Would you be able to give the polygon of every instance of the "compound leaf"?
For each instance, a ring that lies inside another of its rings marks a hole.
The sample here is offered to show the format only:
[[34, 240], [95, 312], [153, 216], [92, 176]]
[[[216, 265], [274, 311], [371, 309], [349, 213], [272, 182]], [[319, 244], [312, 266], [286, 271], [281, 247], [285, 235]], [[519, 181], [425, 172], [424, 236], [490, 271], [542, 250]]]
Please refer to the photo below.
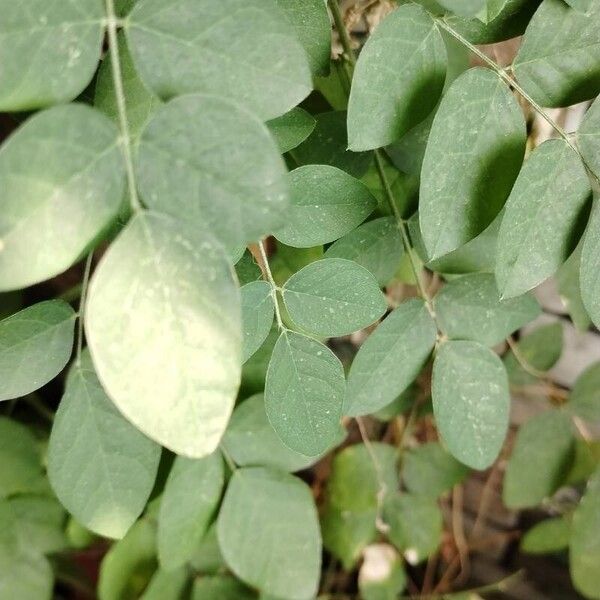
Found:
[[519, 171], [524, 154], [526, 135], [524, 117], [516, 100], [504, 82], [493, 71], [482, 68], [472, 68], [456, 79], [444, 96], [434, 119], [423, 162], [420, 196], [420, 225], [429, 260], [434, 260], [462, 246], [486, 229], [503, 207]]
[[376, 411], [391, 403], [417, 376], [430, 355], [436, 340], [436, 327], [423, 301], [414, 299], [403, 303], [388, 315], [363, 344], [355, 357], [349, 372], [344, 414], [351, 416], [365, 415]]
[[154, 213], [139, 213], [128, 225], [104, 256], [91, 281], [86, 312], [86, 335], [100, 381], [124, 416], [151, 438], [175, 452], [193, 458], [200, 458], [213, 452], [219, 442], [231, 413], [240, 382], [241, 368], [241, 313], [239, 295], [228, 260], [221, 246], [209, 236], [167, 216]]
[[466, 341], [449, 341], [438, 348], [433, 367], [432, 396], [435, 419], [441, 435], [450, 452], [460, 461], [471, 468], [483, 470], [490, 466], [499, 454], [507, 432], [510, 401], [506, 371], [499, 357], [489, 349], [476, 342]]
[[410, 129], [425, 119], [436, 105], [442, 92], [446, 75], [447, 58], [444, 42], [436, 24], [424, 9], [416, 5], [406, 5], [395, 10], [380, 23], [361, 51], [354, 74], [348, 109], [348, 132], [349, 148], [354, 151], [367, 150], [385, 146], [397, 140]]
[[321, 539], [316, 508], [309, 488], [303, 482], [289, 474], [265, 468], [236, 469], [229, 484], [218, 519], [218, 539], [223, 556], [230, 569], [247, 584], [257, 587], [264, 593], [290, 600], [304, 600], [316, 594], [320, 574], [321, 560]]
[[274, 348], [267, 372], [265, 387], [265, 402], [268, 419], [283, 443], [291, 449], [307, 456], [317, 456], [327, 449], [338, 438], [342, 405], [345, 392], [345, 380], [342, 365], [332, 351], [318, 341], [291, 331], [284, 331], [280, 336]]
[[22, 397], [38, 389], [50, 381], [63, 370], [72, 353], [76, 314], [68, 304], [60, 300], [51, 300], [36, 304], [0, 321], [0, 400]]
[[387, 307], [387, 303], [374, 276], [365, 268], [351, 261], [337, 258], [328, 258], [311, 263], [290, 277], [282, 288], [282, 295], [290, 317], [297, 326], [312, 333], [332, 337], [346, 335], [370, 325], [383, 315]]
[[112, 538], [122, 538], [140, 515], [153, 488], [161, 453], [160, 447], [142, 434], [119, 413], [104, 391], [96, 375], [89, 353], [85, 351], [82, 356], [71, 368], [64, 393], [53, 424], [48, 451], [48, 475], [55, 493], [67, 510], [86, 528], [100, 535]]
[[[2, 210], [0, 214], [0, 291], [23, 288], [48, 279], [64, 271], [78, 260], [116, 216], [120, 208], [124, 187], [124, 172], [116, 127], [107, 117], [84, 105], [72, 104], [55, 107], [37, 114], [25, 122], [0, 148], [0, 188], [2, 192]], [[68, 215], [68, 227], [64, 224]]]

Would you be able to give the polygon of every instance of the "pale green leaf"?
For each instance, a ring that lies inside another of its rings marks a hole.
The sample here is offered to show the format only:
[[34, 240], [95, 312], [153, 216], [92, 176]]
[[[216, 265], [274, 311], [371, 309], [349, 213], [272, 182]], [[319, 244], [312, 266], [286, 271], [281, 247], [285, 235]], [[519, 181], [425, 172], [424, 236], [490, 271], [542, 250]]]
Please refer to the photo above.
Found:
[[580, 11], [585, 12], [592, 8], [595, 0], [565, 0], [569, 5], [576, 10]]
[[187, 568], [182, 568], [166, 571], [159, 568], [152, 577], [140, 600], [181, 600], [186, 592], [188, 581], [188, 575]]
[[166, 98], [192, 92], [205, 92], [237, 101], [252, 110], [263, 119], [270, 119], [285, 113], [306, 97], [312, 88], [307, 56], [284, 12], [271, 0], [178, 0], [167, 5], [161, 0], [140, 0], [129, 16], [126, 26], [128, 40], [137, 70], [145, 83], [161, 97]]
[[299, 107], [295, 107], [290, 111], [281, 116], [267, 122], [266, 124], [271, 134], [275, 140], [281, 153], [287, 152], [295, 148], [300, 144], [311, 134], [315, 127], [316, 123], [315, 119], [307, 112]]
[[570, 521], [564, 517], [555, 517], [540, 522], [527, 531], [521, 540], [520, 547], [521, 551], [530, 554], [543, 554], [559, 552], [567, 548], [569, 544], [570, 532]]
[[516, 100], [506, 85], [493, 71], [482, 68], [474, 68], [461, 75], [450, 87], [444, 96], [434, 119], [423, 162], [420, 196], [420, 226], [430, 260], [434, 260], [462, 246], [486, 229], [498, 214], [507, 199], [522, 162], [525, 147], [526, 133], [523, 115]]
[[[266, 466], [292, 472], [304, 469], [315, 463], [318, 458], [306, 456], [290, 449], [282, 443], [267, 418], [263, 394], [256, 394], [241, 403], [235, 410], [226, 431], [223, 441], [224, 448], [238, 466]], [[335, 442], [342, 442], [339, 438]]]
[[486, 4], [486, 0], [438, 0], [439, 4], [445, 8], [458, 16], [469, 17], [479, 16], [484, 13], [487, 15]]
[[244, 285], [241, 289], [241, 299], [243, 338], [242, 360], [244, 362], [254, 354], [264, 342], [272, 327], [274, 315], [274, 300], [270, 284], [264, 281], [255, 281]]
[[388, 315], [362, 345], [353, 362], [349, 373], [346, 399], [344, 407], [344, 414], [354, 416], [372, 413], [392, 402], [417, 376], [427, 360], [435, 343], [436, 337], [436, 327], [424, 303], [420, 300], [413, 299], [403, 303]]
[[433, 368], [432, 395], [434, 413], [437, 425], [443, 440], [451, 453], [460, 461], [471, 468], [483, 470], [490, 466], [497, 458], [507, 433], [510, 401], [507, 376], [503, 364], [496, 354], [481, 344], [469, 341], [448, 341], [437, 350]]
[[48, 473], [52, 487], [61, 502], [78, 521], [93, 532], [110, 538], [121, 538], [140, 515], [152, 490], [157, 472], [161, 449], [122, 417], [104, 391], [96, 375], [88, 351], [71, 368], [63, 397], [54, 421], [48, 449]]
[[372, 152], [353, 152], [348, 150], [347, 127], [347, 115], [345, 111], [338, 110], [315, 115], [316, 124], [315, 128], [309, 137], [290, 153], [294, 160], [300, 165], [318, 165], [323, 164], [336, 167], [359, 179], [365, 174], [372, 162]]
[[216, 575], [214, 576], [202, 577], [195, 579], [192, 591], [191, 600], [256, 600], [257, 594], [233, 577], [229, 575]]
[[318, 341], [291, 331], [284, 331], [280, 336], [274, 348], [267, 372], [265, 387], [265, 403], [268, 419], [283, 443], [291, 449], [307, 456], [317, 456], [330, 447], [339, 435], [339, 425], [345, 392], [345, 380], [342, 365], [332, 351]]
[[496, 268], [496, 275], [499, 290], [505, 298], [515, 297], [531, 289], [555, 273], [573, 251], [579, 239], [580, 230], [587, 217], [591, 190], [585, 170], [578, 156], [564, 140], [549, 140], [534, 150], [519, 175], [507, 202], [505, 212], [499, 232]]
[[100, 569], [97, 591], [99, 600], [133, 600], [140, 597], [150, 580], [157, 566], [156, 557], [156, 526], [148, 520], [142, 519], [133, 525], [125, 537], [114, 544], [103, 558]]
[[289, 175], [291, 199], [291, 208], [287, 215], [285, 225], [275, 233], [278, 240], [290, 246], [303, 248], [315, 246], [334, 241], [351, 231], [363, 222], [376, 207], [376, 201], [366, 186], [358, 180], [337, 168], [324, 165], [310, 165], [295, 169]]
[[575, 511], [573, 517], [570, 541], [570, 566], [571, 576], [576, 588], [587, 597], [596, 599], [600, 598], [600, 589], [598, 585], [598, 567], [600, 559], [600, 471], [599, 469], [591, 479], [580, 504]]
[[[137, 73], [123, 33], [118, 34], [118, 51], [125, 104], [130, 136], [137, 141], [146, 124], [158, 107], [162, 104], [161, 100], [144, 85]], [[94, 105], [117, 123], [119, 118], [116, 94], [112, 71], [111, 53], [107, 53], [100, 67], [96, 81], [94, 100]]]
[[353, 261], [369, 270], [376, 278], [380, 286], [387, 284], [393, 277], [398, 267], [404, 251], [402, 240], [395, 218], [391, 217], [383, 217], [363, 224], [341, 238], [329, 247], [325, 253], [325, 258], [340, 258]]
[[221, 554], [217, 537], [217, 524], [215, 520], [211, 525], [199, 544], [197, 546], [193, 556], [189, 562], [195, 571], [206, 574], [212, 574], [223, 571], [226, 567], [225, 563]]
[[580, 418], [591, 421], [600, 421], [600, 363], [595, 363], [590, 366], [579, 376], [574, 385], [568, 403], [567, 408]]
[[189, 95], [173, 100], [157, 111], [140, 138], [136, 167], [140, 191], [145, 204], [151, 208], [189, 222], [196, 227], [209, 229], [226, 247], [234, 247], [257, 240], [281, 225], [288, 202], [284, 163], [274, 142], [264, 124], [249, 112], [221, 98], [202, 95]]
[[37, 114], [25, 122], [0, 148], [0, 188], [2, 192], [2, 210], [0, 214], [0, 291], [23, 288], [50, 278], [64, 271], [79, 259], [117, 215], [124, 190], [124, 170], [118, 142], [118, 130], [107, 117], [80, 103], [55, 107]]
[[283, 10], [294, 29], [299, 40], [307, 53], [311, 70], [316, 75], [326, 75], [329, 71], [331, 51], [331, 25], [325, 0], [276, 0], [277, 5]]
[[76, 314], [70, 306], [61, 300], [51, 300], [33, 305], [5, 319], [0, 322], [0, 400], [4, 400], [24, 396], [38, 389], [50, 381], [63, 370], [72, 353]]
[[441, 540], [443, 521], [441, 512], [435, 500], [407, 493], [393, 494], [387, 499], [384, 508], [384, 519], [390, 528], [388, 536], [391, 541], [404, 555], [409, 564], [418, 564], [435, 552]]
[[434, 308], [442, 331], [451, 339], [462, 339], [476, 341], [488, 346], [493, 346], [499, 343], [509, 335], [542, 314], [538, 304], [532, 296], [526, 295], [502, 301], [493, 275], [481, 273], [460, 277], [447, 283], [434, 299]]
[[37, 491], [42, 477], [42, 471], [40, 451], [35, 438], [31, 432], [23, 425], [6, 417], [2, 416], [0, 420], [0, 463], [2, 467], [0, 471], [0, 498], [5, 498], [14, 495]]
[[596, 326], [600, 325], [600, 269], [598, 269], [598, 256], [600, 256], [600, 201], [597, 195], [593, 200], [591, 215], [584, 235], [581, 253], [580, 278], [581, 296], [584, 306], [592, 321]]
[[406, 5], [395, 10], [382, 21], [369, 38], [360, 54], [354, 73], [348, 109], [348, 131], [349, 149], [356, 151], [378, 148], [398, 140], [401, 136], [426, 118], [436, 105], [442, 91], [446, 74], [447, 57], [444, 42], [436, 24], [426, 11], [416, 5]]
[[72, 100], [82, 92], [92, 78], [101, 55], [104, 9], [99, 0], [63, 0], [59, 1], [31, 0], [24, 2], [15, 2], [11, 0], [0, 0], [0, 13], [2, 17], [0, 28], [0, 55], [2, 59], [2, 69], [0, 73], [0, 112], [28, 110]]
[[469, 471], [466, 467], [455, 459], [437, 442], [430, 442], [415, 447], [404, 454], [402, 464], [402, 479], [409, 491], [417, 495], [435, 498], [450, 490], [467, 476]]
[[190, 459], [183, 457], [177, 457], [169, 474], [161, 501], [158, 519], [158, 555], [161, 566], [169, 571], [182, 566], [193, 556], [196, 548], [202, 539], [219, 502], [224, 484], [224, 469], [221, 454], [217, 451], [201, 459]]
[[316, 508], [309, 488], [301, 480], [282, 472], [261, 468], [236, 469], [229, 484], [218, 519], [218, 539], [223, 556], [231, 570], [246, 583], [258, 588], [263, 592], [291, 600], [305, 600], [316, 593], [320, 576], [321, 556], [321, 539]]
[[516, 509], [535, 506], [553, 494], [560, 486], [568, 473], [574, 454], [574, 438], [570, 419], [567, 414], [551, 409], [529, 420], [520, 427], [504, 477], [503, 496], [504, 503], [510, 508]]
[[241, 313], [239, 295], [228, 260], [221, 247], [206, 234], [191, 228], [184, 222], [154, 213], [140, 213], [128, 225], [104, 256], [91, 281], [86, 312], [86, 335], [100, 381], [123, 415], [151, 438], [177, 453], [196, 458], [212, 453], [220, 441], [233, 407], [240, 381], [241, 347]]
[[297, 326], [312, 333], [332, 337], [347, 335], [373, 323], [386, 312], [387, 303], [374, 276], [365, 268], [352, 261], [338, 258], [327, 258], [312, 263], [296, 273], [283, 285], [282, 294], [286, 307], [291, 318]]
[[520, 49], [513, 63], [514, 74], [518, 82], [536, 102], [547, 107], [558, 107], [570, 105], [593, 98], [600, 92], [600, 37], [598, 27], [600, 16], [600, 2], [595, 0], [587, 13], [574, 10], [561, 0], [544, 0], [527, 27]]
[[577, 143], [582, 155], [590, 169], [598, 176], [600, 176], [600, 99], [597, 99], [588, 110], [576, 134], [577, 139]]

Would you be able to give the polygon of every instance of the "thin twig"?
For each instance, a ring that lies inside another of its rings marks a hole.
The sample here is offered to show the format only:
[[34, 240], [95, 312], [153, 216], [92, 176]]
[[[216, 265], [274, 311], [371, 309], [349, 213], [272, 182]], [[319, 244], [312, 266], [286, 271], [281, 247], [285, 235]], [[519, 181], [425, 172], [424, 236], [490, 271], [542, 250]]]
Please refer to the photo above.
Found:
[[545, 380], [547, 376], [547, 373], [539, 370], [532, 365], [528, 361], [521, 352], [517, 344], [511, 336], [508, 336], [506, 339], [507, 343], [515, 358], [523, 370], [529, 374], [536, 378]]
[[282, 318], [278, 302], [277, 293], [279, 289], [275, 281], [271, 271], [263, 240], [258, 242], [258, 247], [263, 265], [263, 275], [265, 279], [271, 286], [271, 293], [274, 305], [276, 321], [280, 330], [284, 331], [287, 329], [284, 324]]
[[88, 288], [94, 251], [92, 250], [88, 255], [85, 264], [83, 278], [81, 286], [81, 294], [79, 307], [78, 322], [77, 352], [76, 357], [76, 364], [80, 366], [81, 360], [81, 356], [83, 344], [83, 330]]

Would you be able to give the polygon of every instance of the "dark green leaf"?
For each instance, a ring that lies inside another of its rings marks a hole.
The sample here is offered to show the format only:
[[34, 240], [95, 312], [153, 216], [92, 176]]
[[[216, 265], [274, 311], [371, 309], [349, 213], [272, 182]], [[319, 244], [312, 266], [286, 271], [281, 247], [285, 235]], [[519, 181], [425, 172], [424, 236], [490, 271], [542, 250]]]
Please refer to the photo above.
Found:
[[471, 468], [484, 470], [496, 460], [504, 441], [508, 426], [510, 401], [506, 371], [499, 357], [492, 351], [476, 342], [464, 341], [448, 341], [437, 350], [433, 368], [432, 394], [434, 413], [439, 431], [450, 452], [460, 461]]
[[271, 285], [264, 281], [255, 281], [244, 285], [241, 289], [242, 326], [243, 338], [242, 358], [244, 362], [254, 354], [264, 342], [272, 327], [274, 315], [274, 300]]
[[435, 343], [436, 337], [436, 327], [424, 303], [420, 300], [413, 299], [405, 302], [389, 314], [363, 344], [353, 361], [348, 378], [348, 388], [343, 413], [352, 416], [362, 415], [374, 412], [392, 402], [417, 376], [427, 360]]
[[266, 124], [271, 134], [274, 138], [282, 154], [295, 148], [300, 144], [311, 134], [315, 127], [316, 123], [315, 119], [308, 113], [299, 107], [295, 107], [290, 111], [281, 116], [267, 122]]
[[420, 226], [430, 260], [434, 260], [462, 246], [485, 230], [499, 213], [509, 194], [522, 162], [526, 139], [524, 118], [516, 100], [506, 85], [492, 70], [476, 68], [467, 71], [454, 82], [443, 98], [433, 123], [424, 158], [421, 182], [420, 211]]
[[345, 391], [345, 380], [342, 366], [338, 358], [326, 346], [311, 338], [289, 331], [283, 331], [276, 344], [270, 361], [265, 384], [265, 402], [267, 415], [271, 424], [283, 443], [291, 449], [306, 456], [317, 456], [330, 447], [338, 437], [341, 412]]
[[369, 38], [360, 55], [354, 74], [348, 109], [348, 132], [349, 148], [354, 151], [367, 150], [382, 147], [397, 140], [414, 126], [424, 120], [435, 107], [443, 89], [446, 72], [447, 59], [444, 42], [436, 24], [426, 11], [416, 5], [408, 5], [399, 8], [386, 17]]

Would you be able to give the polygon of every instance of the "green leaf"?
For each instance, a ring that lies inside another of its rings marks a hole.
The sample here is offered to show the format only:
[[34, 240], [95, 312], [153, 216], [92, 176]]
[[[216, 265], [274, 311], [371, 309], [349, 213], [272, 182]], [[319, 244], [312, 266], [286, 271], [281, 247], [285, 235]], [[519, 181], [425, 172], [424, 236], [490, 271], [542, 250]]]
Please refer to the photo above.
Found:
[[262, 278], [262, 272], [251, 253], [246, 249], [244, 253], [236, 264], [235, 269], [240, 285], [245, 286], [246, 284], [254, 282]]
[[151, 438], [177, 453], [196, 458], [212, 453], [220, 441], [231, 412], [240, 382], [241, 346], [241, 315], [239, 295], [228, 260], [221, 247], [206, 234], [191, 228], [184, 222], [154, 213], [139, 213], [128, 225], [104, 256], [91, 281], [86, 312], [86, 335], [99, 378], [106, 391], [123, 415]]
[[3, 65], [0, 75], [0, 112], [28, 110], [70, 101], [80, 94], [92, 79], [101, 54], [104, 11], [101, 3], [96, 0], [69, 0], [58, 2], [49, 2], [45, 0], [30, 0], [26, 3], [1, 0], [0, 53]]
[[289, 175], [289, 180], [292, 206], [287, 215], [285, 225], [275, 233], [278, 240], [290, 246], [303, 248], [315, 246], [334, 241], [351, 231], [363, 222], [376, 207], [376, 201], [368, 189], [363, 183], [337, 168], [324, 165], [310, 165], [295, 169]]
[[201, 95], [188, 95], [172, 101], [159, 109], [144, 131], [140, 140], [136, 168], [142, 198], [149, 207], [187, 221], [196, 227], [208, 229], [227, 247], [234, 247], [257, 240], [281, 225], [288, 203], [284, 164], [274, 142], [263, 123], [245, 110], [220, 98]]
[[597, 260], [600, 252], [600, 202], [597, 196], [593, 200], [591, 215], [584, 235], [581, 254], [580, 280], [581, 290], [581, 296], [583, 304], [589, 315], [593, 323], [598, 326], [600, 323], [600, 273]]
[[295, 107], [290, 111], [281, 116], [267, 122], [266, 124], [271, 134], [275, 140], [281, 153], [287, 152], [295, 148], [305, 140], [312, 132], [316, 125], [315, 119], [307, 112], [301, 108]]
[[[518, 352], [526, 362], [538, 371], [549, 371], [559, 359], [562, 353], [563, 337], [562, 325], [558, 322], [552, 324], [539, 327], [521, 339], [517, 344]], [[511, 385], [522, 386], [530, 385], [538, 380], [523, 369], [512, 352], [504, 356], [504, 362]]]
[[72, 353], [76, 314], [70, 306], [61, 300], [51, 300], [36, 304], [0, 321], [0, 400], [22, 397], [38, 389], [50, 381], [63, 370]]
[[316, 127], [308, 138], [290, 153], [294, 160], [300, 165], [329, 165], [344, 171], [353, 176], [359, 178], [365, 174], [372, 162], [372, 152], [353, 152], [348, 150], [347, 127], [347, 112], [339, 110], [315, 115]]
[[581, 227], [588, 215], [591, 190], [585, 170], [578, 156], [566, 141], [550, 139], [534, 150], [521, 171], [508, 200], [499, 233], [496, 275], [499, 290], [505, 298], [515, 297], [531, 289], [555, 273], [573, 251], [579, 239]]
[[476, 342], [466, 341], [449, 341], [438, 348], [433, 367], [432, 396], [435, 419], [442, 438], [449, 450], [459, 461], [472, 468], [482, 470], [490, 466], [496, 460], [504, 441], [508, 426], [510, 401], [506, 371], [499, 357], [492, 351]]
[[590, 366], [579, 376], [574, 385], [568, 401], [567, 408], [580, 418], [591, 421], [600, 421], [600, 363], [595, 363]]
[[[230, 569], [247, 584], [259, 588], [262, 592], [290, 600], [304, 600], [316, 594], [320, 575], [321, 559], [321, 539], [316, 508], [309, 488], [299, 479], [279, 471], [262, 468], [236, 469], [229, 484], [218, 519], [218, 538], [222, 553]], [[253, 510], [249, 519], [249, 506]]]
[[459, 16], [466, 17], [471, 17], [478, 16], [483, 13], [487, 14], [486, 0], [438, 0], [441, 5], [448, 10]]
[[600, 99], [597, 99], [588, 110], [576, 134], [577, 144], [583, 157], [592, 171], [598, 176], [600, 176]]
[[[322, 519], [323, 538], [325, 547], [341, 560], [345, 569], [350, 570], [362, 551], [377, 536], [376, 519], [380, 486], [377, 472], [374, 467], [372, 456], [364, 444], [356, 444], [345, 448], [336, 455], [333, 461], [331, 475], [327, 482], [327, 492], [325, 508]], [[395, 447], [377, 442], [372, 444], [373, 454], [380, 468], [380, 476], [386, 487], [387, 493], [393, 493], [398, 487], [398, 482]]]
[[137, 1], [138, 0], [115, 0], [115, 11], [118, 17], [126, 17], [133, 8]]
[[488, 346], [493, 346], [499, 343], [512, 333], [539, 316], [541, 312], [539, 305], [532, 296], [526, 295], [501, 301], [493, 274], [482, 274], [464, 275], [451, 281], [443, 287], [434, 299], [434, 307], [441, 329], [450, 339], [463, 339], [476, 341]]
[[387, 499], [384, 508], [384, 519], [389, 526], [388, 538], [399, 550], [403, 552], [406, 559], [410, 564], [418, 564], [435, 552], [441, 541], [443, 523], [442, 514], [435, 500], [406, 493], [399, 493], [391, 496]]
[[594, 1], [587, 14], [574, 10], [561, 0], [544, 0], [527, 27], [520, 49], [513, 63], [513, 71], [518, 82], [540, 105], [548, 107], [559, 107], [571, 105], [593, 98], [600, 93], [600, 47], [597, 24], [600, 17], [600, 2]]
[[395, 549], [391, 545], [379, 543], [368, 546], [364, 552], [364, 559], [359, 572], [358, 579], [359, 591], [363, 600], [396, 600], [407, 585], [407, 579], [401, 559]]
[[239, 581], [233, 577], [226, 575], [218, 575], [198, 578], [194, 581], [191, 600], [255, 600], [257, 597], [256, 593], [244, 585]]
[[243, 366], [242, 371], [242, 380], [240, 390], [240, 397], [246, 397], [264, 390], [267, 371], [272, 354], [274, 348], [279, 336], [279, 331], [278, 327], [274, 325], [262, 346], [259, 349]]
[[54, 421], [48, 449], [48, 473], [52, 487], [61, 502], [80, 523], [97, 534], [113, 538], [121, 538], [140, 515], [153, 488], [160, 458], [161, 449], [129, 423], [117, 410], [104, 391], [97, 377], [88, 351], [72, 367], [67, 380], [66, 388]]
[[373, 323], [386, 312], [387, 303], [374, 276], [365, 268], [351, 261], [337, 258], [328, 258], [311, 263], [288, 279], [282, 289], [282, 295], [290, 317], [298, 327], [313, 333], [330, 337], [343, 336], [359, 330]]
[[[125, 104], [126, 108], [129, 132], [134, 141], [138, 140], [146, 124], [156, 110], [162, 103], [160, 99], [146, 87], [139, 77], [136, 70], [123, 33], [121, 31], [118, 36], [118, 51]], [[111, 118], [115, 123], [119, 123], [117, 100], [112, 72], [112, 63], [110, 53], [107, 53], [99, 69], [96, 81], [94, 100], [94, 106]]]
[[398, 267], [404, 251], [402, 239], [394, 217], [383, 217], [363, 224], [341, 238], [329, 247], [325, 253], [325, 258], [339, 258], [353, 261], [366, 268], [374, 275], [380, 286], [386, 285], [393, 277]]
[[186, 568], [181, 568], [169, 571], [164, 571], [159, 568], [152, 577], [140, 600], [181, 600], [184, 596], [188, 582], [188, 573]]
[[560, 486], [564, 480], [572, 463], [574, 452], [574, 438], [570, 418], [564, 413], [551, 409], [527, 421], [519, 430], [513, 450], [505, 474], [503, 490], [503, 500], [507, 507], [515, 509], [535, 506], [554, 493]]
[[224, 469], [221, 454], [217, 451], [201, 459], [176, 458], [166, 483], [160, 506], [158, 521], [158, 555], [161, 566], [168, 571], [185, 565], [194, 554], [196, 548], [205, 534], [211, 519], [220, 500], [224, 482]]
[[220, 551], [217, 536], [217, 524], [215, 520], [210, 526], [208, 530], [195, 550], [194, 555], [189, 562], [193, 569], [199, 573], [212, 574], [225, 570], [226, 566]]
[[299, 40], [306, 51], [312, 73], [316, 75], [326, 75], [329, 71], [331, 51], [331, 25], [326, 3], [322, 0], [304, 0], [300, 3], [296, 0], [276, 0], [277, 5], [283, 10], [294, 29]]
[[446, 75], [447, 58], [444, 42], [434, 20], [418, 5], [406, 5], [394, 11], [383, 20], [369, 38], [360, 54], [354, 74], [348, 109], [348, 132], [349, 148], [354, 151], [367, 150], [382, 147], [397, 140], [414, 126], [424, 120], [435, 107], [442, 92]]
[[591, 9], [595, 0], [565, 0], [573, 9], [585, 12]]
[[19, 494], [38, 491], [42, 474], [41, 457], [36, 439], [24, 425], [3, 416], [0, 419], [0, 463], [2, 467], [0, 471], [0, 499]]
[[343, 413], [350, 416], [357, 416], [372, 413], [389, 404], [416, 378], [430, 355], [436, 340], [436, 327], [423, 301], [414, 299], [403, 303], [388, 315], [362, 345], [353, 362], [349, 373], [346, 399]]
[[591, 320], [583, 304], [580, 279], [582, 244], [581, 242], [576, 249], [559, 270], [556, 275], [558, 290], [561, 300], [567, 311], [574, 325], [578, 331], [583, 332], [587, 331], [591, 324]]
[[493, 71], [482, 68], [474, 68], [461, 75], [450, 87], [443, 98], [433, 123], [423, 162], [420, 197], [420, 226], [430, 260], [434, 260], [462, 246], [485, 230], [502, 208], [517, 176], [524, 154], [526, 135], [524, 118], [518, 103], [506, 85]]
[[408, 490], [416, 495], [436, 498], [464, 480], [469, 473], [468, 469], [462, 464], [457, 461], [437, 442], [430, 442], [418, 446], [408, 451], [404, 455], [402, 463], [402, 476], [404, 483]]
[[274, 315], [274, 303], [271, 285], [264, 281], [254, 281], [243, 286], [240, 291], [241, 295], [243, 338], [242, 360], [244, 362], [254, 354], [264, 342], [272, 327]]
[[195, 0], [180, 0], [165, 6], [163, 0], [140, 0], [129, 16], [126, 24], [128, 40], [136, 68], [144, 82], [161, 97], [166, 98], [193, 92], [204, 92], [236, 101], [252, 110], [264, 120], [276, 117], [288, 111], [306, 97], [312, 88], [307, 56], [285, 14], [273, 0], [210, 0], [199, 3]]
[[104, 557], [101, 564], [97, 591], [99, 600], [132, 600], [141, 596], [157, 567], [156, 556], [156, 527], [145, 518], [135, 523], [124, 538], [115, 543]]
[[[314, 464], [318, 458], [306, 456], [290, 449], [282, 443], [269, 422], [266, 414], [263, 394], [257, 394], [244, 401], [236, 407], [222, 442], [225, 449], [237, 465], [244, 467], [249, 466], [265, 466], [292, 472], [302, 470]], [[335, 441], [340, 442], [341, 438]]]
[[282, 285], [295, 273], [315, 261], [322, 259], [324, 254], [322, 245], [306, 248], [294, 248], [279, 242], [277, 244], [277, 252], [270, 259], [272, 272], [275, 280], [278, 285]]
[[600, 564], [600, 510], [600, 470], [598, 470], [590, 480], [585, 493], [573, 516], [570, 544], [570, 566], [571, 576], [577, 590], [589, 598], [600, 598], [598, 583], [598, 564]]
[[338, 437], [341, 412], [345, 391], [345, 379], [342, 365], [332, 351], [318, 341], [291, 331], [283, 331], [276, 344], [269, 364], [265, 386], [265, 405], [268, 418], [280, 439], [288, 448], [307, 456], [317, 456], [329, 448]]
[[71, 104], [50, 109], [37, 114], [25, 122], [0, 148], [0, 188], [2, 192], [2, 209], [0, 216], [0, 291], [23, 288], [48, 279], [64, 271], [79, 259], [118, 214], [124, 189], [124, 173], [116, 126], [95, 110], [80, 104]]
[[568, 547], [570, 535], [570, 521], [564, 517], [555, 517], [540, 522], [527, 531], [521, 540], [520, 547], [521, 551], [530, 554], [543, 554], [559, 552]]

